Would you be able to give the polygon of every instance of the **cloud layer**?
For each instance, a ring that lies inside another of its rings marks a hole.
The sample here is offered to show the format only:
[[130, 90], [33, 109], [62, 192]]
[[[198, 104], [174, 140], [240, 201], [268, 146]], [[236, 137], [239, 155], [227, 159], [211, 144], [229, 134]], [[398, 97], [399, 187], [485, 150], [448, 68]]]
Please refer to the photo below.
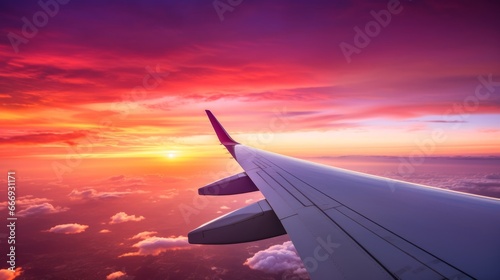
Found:
[[110, 192], [98, 192], [97, 190], [93, 189], [87, 189], [79, 191], [80, 190], [75, 189], [70, 192], [69, 197], [73, 198], [74, 199], [109, 199], [122, 197], [126, 195], [133, 193], [131, 192], [116, 192], [118, 191]]

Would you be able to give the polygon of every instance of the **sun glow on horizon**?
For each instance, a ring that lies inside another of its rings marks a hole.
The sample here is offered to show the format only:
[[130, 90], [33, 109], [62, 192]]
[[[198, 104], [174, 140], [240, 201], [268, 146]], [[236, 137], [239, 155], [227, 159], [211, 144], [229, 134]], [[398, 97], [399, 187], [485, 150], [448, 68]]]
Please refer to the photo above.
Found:
[[176, 151], [166, 151], [165, 154], [166, 157], [170, 159], [173, 159], [177, 157], [178, 156], [178, 152]]

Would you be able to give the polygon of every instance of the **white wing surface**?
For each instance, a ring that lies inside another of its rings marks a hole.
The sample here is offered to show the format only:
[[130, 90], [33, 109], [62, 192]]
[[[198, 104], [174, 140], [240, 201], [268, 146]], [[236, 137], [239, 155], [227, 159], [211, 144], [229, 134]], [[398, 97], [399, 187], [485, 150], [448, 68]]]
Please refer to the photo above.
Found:
[[292, 241], [312, 279], [500, 279], [500, 200], [424, 186], [317, 164], [280, 155], [245, 146], [233, 140], [211, 112], [206, 112], [220, 141], [245, 171], [199, 189], [200, 195], [230, 195], [260, 190], [266, 199], [225, 215], [199, 227], [188, 234], [189, 242], [199, 244], [227, 244], [254, 241], [287, 233]]

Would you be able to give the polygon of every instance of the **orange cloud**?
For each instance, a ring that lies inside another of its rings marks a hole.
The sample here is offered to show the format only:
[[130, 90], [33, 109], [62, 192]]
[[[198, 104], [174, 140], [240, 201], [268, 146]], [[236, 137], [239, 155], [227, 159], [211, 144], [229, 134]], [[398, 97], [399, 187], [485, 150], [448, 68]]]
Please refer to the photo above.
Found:
[[157, 234], [157, 232], [155, 231], [146, 231], [139, 233], [128, 239], [131, 239], [129, 240], [138, 239], [146, 239], [152, 237], [152, 235]]
[[126, 273], [125, 273], [121, 271], [117, 271], [112, 273], [108, 275], [107, 275], [106, 279], [108, 280], [119, 279], [124, 277], [125, 275], [126, 277]]
[[13, 280], [17, 277], [21, 275], [22, 273], [23, 272], [21, 267], [18, 267], [14, 270], [4, 269], [0, 269], [0, 280]]

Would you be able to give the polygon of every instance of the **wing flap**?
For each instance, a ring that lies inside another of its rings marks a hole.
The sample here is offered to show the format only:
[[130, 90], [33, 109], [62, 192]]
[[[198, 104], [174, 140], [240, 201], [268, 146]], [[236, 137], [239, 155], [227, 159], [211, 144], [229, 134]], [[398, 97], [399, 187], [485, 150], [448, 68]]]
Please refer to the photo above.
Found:
[[205, 224], [188, 233], [188, 241], [192, 244], [231, 244], [254, 241], [282, 235], [286, 233], [280, 221], [266, 200], [264, 199], [250, 205], [229, 213]]
[[230, 176], [212, 183], [204, 187], [198, 189], [199, 195], [230, 195], [246, 193], [256, 191], [258, 191], [258, 189], [251, 179], [244, 172], [238, 174]]

